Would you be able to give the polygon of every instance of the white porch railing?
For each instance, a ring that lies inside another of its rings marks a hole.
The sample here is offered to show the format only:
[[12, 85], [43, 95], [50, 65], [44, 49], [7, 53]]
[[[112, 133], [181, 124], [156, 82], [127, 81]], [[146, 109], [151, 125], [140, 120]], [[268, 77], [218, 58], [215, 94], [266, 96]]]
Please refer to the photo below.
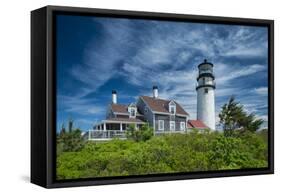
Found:
[[[110, 140], [114, 138], [125, 139], [126, 139], [126, 131], [114, 130], [89, 130], [88, 136], [88, 140], [101, 140], [99, 141]], [[188, 132], [184, 130], [180, 130], [182, 131], [155, 131], [154, 134], [155, 135], [171, 134], [175, 133], [179, 133], [183, 134]]]
[[126, 137], [126, 131], [112, 130], [90, 130], [89, 129], [88, 140], [109, 140], [114, 138], [125, 139]]

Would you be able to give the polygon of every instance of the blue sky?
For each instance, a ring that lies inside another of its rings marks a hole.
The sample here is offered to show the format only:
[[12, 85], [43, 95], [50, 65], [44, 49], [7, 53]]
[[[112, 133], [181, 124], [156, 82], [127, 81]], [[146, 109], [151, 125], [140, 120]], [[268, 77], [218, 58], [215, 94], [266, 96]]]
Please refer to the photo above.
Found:
[[118, 103], [127, 104], [135, 101], [139, 95], [152, 95], [152, 86], [157, 85], [159, 89], [159, 98], [173, 99], [180, 103], [191, 116], [191, 119], [196, 119], [196, 93], [195, 89], [197, 72], [197, 67], [205, 58], [214, 64], [217, 88], [215, 93], [216, 113], [217, 116], [222, 105], [228, 100], [231, 95], [235, 95], [237, 100], [243, 104], [248, 112], [254, 112], [258, 117], [267, 121], [268, 109], [267, 99], [268, 95], [268, 44], [268, 37], [267, 28], [263, 27], [194, 23], [175, 22], [144, 20], [107, 18], [83, 16], [57, 15], [57, 129], [71, 117], [75, 120], [75, 126], [87, 131], [94, 123], [105, 118], [106, 109], [111, 100], [111, 90], [118, 90]]

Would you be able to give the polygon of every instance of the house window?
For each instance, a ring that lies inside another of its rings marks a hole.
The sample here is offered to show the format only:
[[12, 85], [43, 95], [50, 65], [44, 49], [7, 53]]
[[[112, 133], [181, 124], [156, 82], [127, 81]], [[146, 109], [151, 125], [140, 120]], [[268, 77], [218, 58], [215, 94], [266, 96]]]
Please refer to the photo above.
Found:
[[169, 112], [174, 115], [176, 114], [176, 105], [172, 100], [169, 104]]
[[148, 109], [145, 105], [144, 112], [147, 113], [148, 111]]
[[180, 122], [180, 130], [183, 130], [181, 131], [185, 130], [185, 122]]
[[158, 120], [158, 130], [164, 130], [164, 120]]
[[128, 107], [128, 111], [130, 119], [131, 118], [135, 118], [137, 113], [137, 108], [135, 104], [131, 103]]
[[131, 108], [130, 111], [130, 117], [135, 117], [136, 115], [136, 110], [133, 108]]
[[208, 93], [208, 88], [205, 88], [205, 93]]
[[175, 114], [175, 107], [173, 106], [170, 107], [170, 112], [173, 114]]
[[175, 131], [175, 121], [170, 121], [170, 131]]

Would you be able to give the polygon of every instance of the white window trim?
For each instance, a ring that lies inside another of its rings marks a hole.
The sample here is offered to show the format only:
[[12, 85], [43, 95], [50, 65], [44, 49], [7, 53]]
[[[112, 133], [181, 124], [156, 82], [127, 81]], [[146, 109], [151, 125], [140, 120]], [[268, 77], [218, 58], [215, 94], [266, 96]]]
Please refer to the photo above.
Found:
[[[128, 107], [129, 117], [132, 118], [136, 118], [137, 110], [135, 107]], [[133, 117], [131, 114], [131, 110], [134, 110], [135, 114]]]
[[[175, 131], [176, 126], [175, 125], [175, 121], [170, 121], [170, 131]], [[173, 122], [174, 129], [172, 129], [172, 124]]]
[[146, 114], [148, 111], [148, 110], [147, 106], [145, 106], [144, 111]]
[[[165, 125], [164, 120], [158, 120], [158, 130], [160, 131], [164, 131], [164, 123]], [[160, 126], [161, 121], [163, 124], [163, 128], [160, 128], [161, 124]]]
[[[171, 114], [175, 115], [176, 113], [176, 106], [172, 105], [169, 106], [169, 111]], [[171, 113], [172, 111], [171, 112], [172, 108], [174, 108], [174, 112], [172, 113]]]
[[[171, 101], [169, 104], [169, 112], [174, 115], [176, 114], [176, 105], [174, 101]], [[174, 113], [171, 113], [172, 106], [174, 109]]]
[[[185, 122], [182, 122], [181, 120], [180, 125], [180, 130], [184, 131], [186, 128]], [[182, 126], [183, 126], [183, 127], [182, 128]]]

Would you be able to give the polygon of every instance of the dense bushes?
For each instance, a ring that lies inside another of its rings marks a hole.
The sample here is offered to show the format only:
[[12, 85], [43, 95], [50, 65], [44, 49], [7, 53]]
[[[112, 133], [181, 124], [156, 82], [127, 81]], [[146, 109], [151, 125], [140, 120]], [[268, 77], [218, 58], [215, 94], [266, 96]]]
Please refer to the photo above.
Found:
[[141, 141], [146, 141], [150, 139], [153, 135], [153, 128], [148, 125], [150, 124], [146, 123], [143, 125], [138, 129], [137, 130], [136, 125], [132, 124], [130, 125], [128, 130], [126, 131], [126, 135], [127, 139], [130, 139], [138, 142]]
[[100, 143], [88, 142], [80, 151], [72, 152], [63, 152], [57, 156], [57, 179], [85, 178], [87, 177], [118, 176], [162, 173], [182, 172], [233, 169], [267, 167], [267, 144], [262, 135], [255, 133], [246, 133], [231, 137], [226, 137], [222, 134], [217, 132], [210, 132], [208, 129], [201, 133], [195, 130], [187, 134], [177, 134], [152, 137], [150, 140], [137, 142], [132, 140], [114, 140]]
[[57, 153], [59, 156], [62, 152], [75, 151], [80, 151], [83, 147], [85, 143], [81, 135], [81, 130], [77, 129], [76, 129], [66, 132], [67, 131], [62, 131], [61, 133], [57, 135]]

